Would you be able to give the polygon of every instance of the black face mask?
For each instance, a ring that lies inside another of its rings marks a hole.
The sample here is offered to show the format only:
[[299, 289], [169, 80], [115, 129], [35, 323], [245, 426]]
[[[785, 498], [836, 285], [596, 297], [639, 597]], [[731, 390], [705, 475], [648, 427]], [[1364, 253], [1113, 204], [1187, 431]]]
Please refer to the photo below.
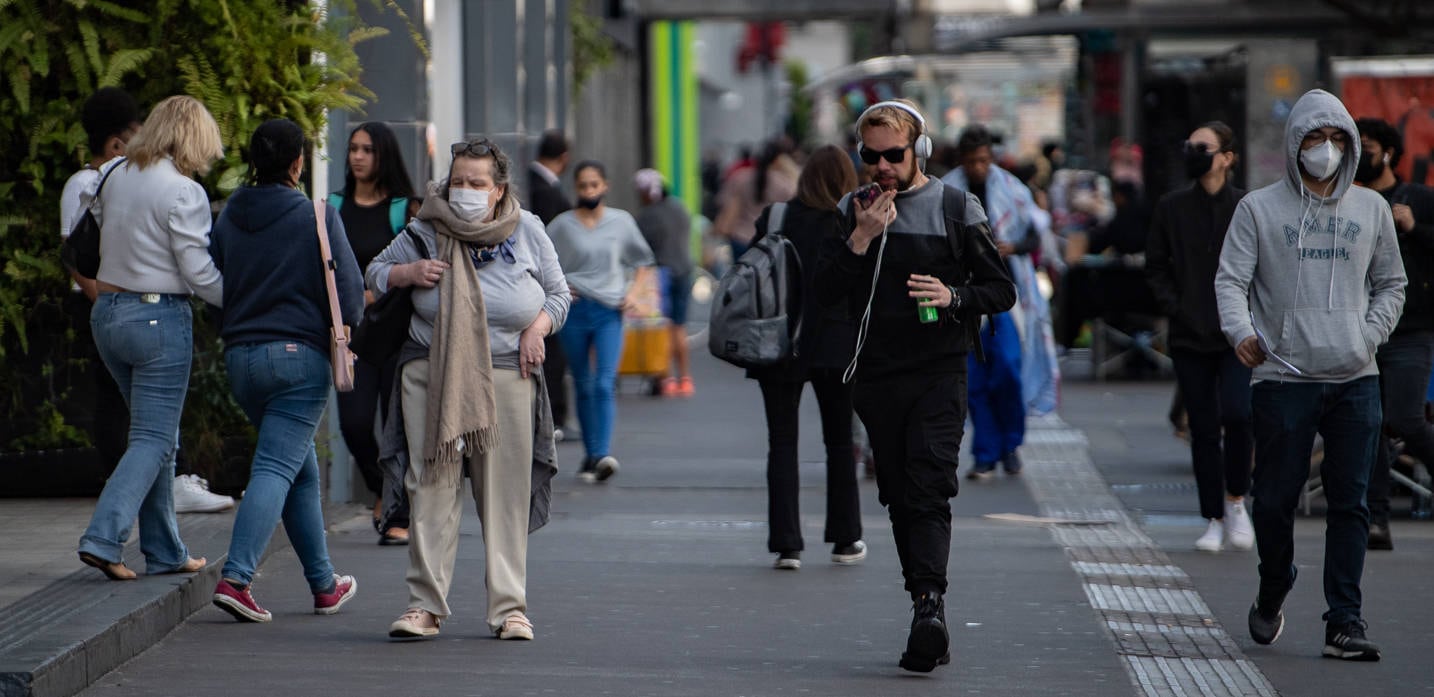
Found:
[[598, 207], [601, 203], [604, 197], [600, 195], [600, 196], [589, 198], [579, 197], [577, 200], [577, 205], [581, 208], [590, 210]]
[[1386, 165], [1383, 158], [1376, 161], [1370, 152], [1363, 152], [1357, 166], [1354, 178], [1356, 182], [1363, 184], [1367, 184], [1379, 178], [1383, 173]]
[[1197, 179], [1210, 172], [1213, 165], [1214, 154], [1204, 150], [1194, 149], [1187, 146], [1184, 151], [1184, 156], [1183, 160], [1186, 176], [1192, 179]]

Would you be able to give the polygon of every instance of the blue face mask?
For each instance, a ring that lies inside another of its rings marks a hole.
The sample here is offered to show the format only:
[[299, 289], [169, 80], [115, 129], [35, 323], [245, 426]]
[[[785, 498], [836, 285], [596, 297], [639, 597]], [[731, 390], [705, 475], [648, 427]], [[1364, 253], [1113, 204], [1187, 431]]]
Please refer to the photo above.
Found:
[[1304, 150], [1300, 154], [1300, 161], [1306, 173], [1320, 181], [1326, 181], [1337, 173], [1341, 165], [1343, 153], [1332, 141], [1326, 140], [1325, 142]]

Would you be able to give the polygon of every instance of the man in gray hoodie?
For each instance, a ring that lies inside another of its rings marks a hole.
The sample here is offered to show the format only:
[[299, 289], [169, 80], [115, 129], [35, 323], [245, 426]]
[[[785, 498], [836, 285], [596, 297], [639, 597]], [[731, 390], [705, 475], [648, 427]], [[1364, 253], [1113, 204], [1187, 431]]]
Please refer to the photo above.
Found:
[[1263, 645], [1275, 641], [1283, 628], [1282, 604], [1295, 579], [1293, 533], [1294, 513], [1309, 473], [1314, 436], [1324, 436], [1324, 454], [1321, 475], [1328, 506], [1323, 582], [1327, 605], [1324, 656], [1349, 660], [1379, 660], [1379, 648], [1365, 637], [1360, 590], [1369, 520], [1365, 497], [1382, 418], [1374, 350], [1387, 339], [1401, 314], [1406, 280], [1388, 204], [1375, 192], [1351, 186], [1360, 155], [1360, 140], [1354, 121], [1338, 99], [1323, 90], [1312, 90], [1296, 101], [1285, 128], [1286, 178], [1247, 195], [1238, 205], [1227, 234], [1215, 283], [1222, 331], [1253, 374], [1252, 406], [1256, 444], [1252, 510], [1259, 557], [1260, 590], [1247, 618], [1252, 639]]

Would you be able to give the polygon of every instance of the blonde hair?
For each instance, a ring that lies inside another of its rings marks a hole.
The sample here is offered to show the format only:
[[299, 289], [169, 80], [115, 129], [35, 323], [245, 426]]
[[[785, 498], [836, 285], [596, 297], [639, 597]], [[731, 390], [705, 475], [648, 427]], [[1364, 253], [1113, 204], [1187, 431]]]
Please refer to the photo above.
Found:
[[204, 175], [208, 173], [213, 162], [223, 157], [224, 152], [221, 133], [213, 117], [201, 102], [191, 96], [179, 95], [166, 98], [157, 104], [146, 119], [140, 131], [126, 146], [126, 154], [129, 160], [142, 169], [167, 156], [172, 158], [177, 169], [188, 175]]
[[[891, 106], [883, 106], [868, 110], [857, 122], [857, 133], [859, 138], [868, 129], [878, 127], [886, 127], [900, 132], [905, 131], [909, 142], [914, 143], [923, 130], [913, 115], [899, 108]], [[919, 112], [919, 107], [912, 101], [902, 98], [887, 101], [902, 103]]]

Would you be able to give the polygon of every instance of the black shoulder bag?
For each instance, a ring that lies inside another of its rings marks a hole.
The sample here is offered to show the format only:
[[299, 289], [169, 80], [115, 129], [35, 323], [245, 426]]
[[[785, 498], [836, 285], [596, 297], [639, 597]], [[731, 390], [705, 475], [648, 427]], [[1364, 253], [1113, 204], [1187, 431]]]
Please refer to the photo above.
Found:
[[61, 261], [64, 266], [85, 278], [92, 279], [96, 277], [100, 263], [100, 243], [101, 229], [92, 212], [92, 208], [99, 200], [100, 194], [107, 179], [125, 161], [122, 156], [104, 175], [101, 179], [93, 201], [84, 209], [61, 248]]
[[[413, 285], [399, 288], [391, 288], [376, 301], [366, 307], [359, 325], [352, 332], [350, 348], [359, 358], [373, 365], [382, 365], [397, 353], [407, 338], [411, 319], [414, 310], [412, 301]], [[423, 259], [429, 259], [426, 245], [420, 236], [410, 228], [404, 227], [404, 234], [409, 234]]]

